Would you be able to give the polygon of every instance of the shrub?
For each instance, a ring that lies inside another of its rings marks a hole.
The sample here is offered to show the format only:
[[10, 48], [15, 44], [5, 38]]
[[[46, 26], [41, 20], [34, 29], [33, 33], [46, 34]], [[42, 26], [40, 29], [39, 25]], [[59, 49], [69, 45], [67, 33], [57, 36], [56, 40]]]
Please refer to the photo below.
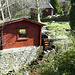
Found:
[[55, 21], [59, 21], [63, 22], [64, 20], [64, 22], [69, 21], [69, 16], [67, 15], [68, 16], [62, 15], [64, 16], [53, 17], [51, 18], [41, 19], [42, 22], [46, 22]]
[[50, 2], [52, 5], [54, 9], [54, 14], [58, 13], [59, 11], [59, 4], [58, 0], [50, 0]]
[[71, 4], [70, 17], [70, 25], [72, 30], [75, 30], [75, 0], [71, 0]]
[[45, 75], [74, 75], [75, 71], [74, 72], [75, 68], [75, 47], [73, 47], [67, 50], [62, 52], [61, 50], [61, 52], [56, 54], [53, 62], [49, 62], [49, 63], [45, 68], [43, 71], [39, 72], [40, 74]]

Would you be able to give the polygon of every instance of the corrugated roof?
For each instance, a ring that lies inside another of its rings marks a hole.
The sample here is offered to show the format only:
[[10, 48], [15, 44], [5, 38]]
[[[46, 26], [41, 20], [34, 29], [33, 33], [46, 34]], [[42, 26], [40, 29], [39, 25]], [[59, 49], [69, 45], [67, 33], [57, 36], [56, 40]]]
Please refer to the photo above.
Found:
[[[43, 3], [45, 4], [40, 4], [40, 8], [53, 8], [53, 6], [49, 3]], [[36, 4], [34, 4], [29, 8], [36, 8]]]

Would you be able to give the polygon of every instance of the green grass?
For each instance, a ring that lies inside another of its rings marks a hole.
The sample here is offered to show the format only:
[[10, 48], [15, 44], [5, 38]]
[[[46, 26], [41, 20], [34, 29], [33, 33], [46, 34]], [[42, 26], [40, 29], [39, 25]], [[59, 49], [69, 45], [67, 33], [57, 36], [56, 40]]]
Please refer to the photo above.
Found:
[[[42, 23], [46, 25], [46, 29], [43, 27], [42, 30], [46, 30], [48, 31], [45, 33], [48, 33], [51, 39], [56, 37], [57, 36], [70, 36], [70, 31], [66, 31], [66, 29], [70, 29], [70, 27], [69, 23], [52, 23], [48, 22], [44, 22]], [[62, 38], [61, 37], [61, 39], [62, 39]], [[60, 39], [59, 38], [59, 40], [60, 40]]]
[[52, 30], [61, 29], [70, 29], [70, 27], [69, 23], [54, 23], [44, 22], [44, 23], [47, 27], [48, 30]]

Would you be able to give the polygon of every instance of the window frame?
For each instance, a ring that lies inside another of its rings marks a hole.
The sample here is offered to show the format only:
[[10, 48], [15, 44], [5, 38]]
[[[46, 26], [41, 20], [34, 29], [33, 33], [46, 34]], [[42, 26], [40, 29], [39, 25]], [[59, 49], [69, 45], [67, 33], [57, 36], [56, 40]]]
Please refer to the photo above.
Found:
[[[27, 40], [28, 38], [28, 33], [27, 28], [18, 28], [17, 31], [17, 40]], [[26, 38], [19, 38], [19, 30], [21, 29], [25, 29], [26, 31]]]

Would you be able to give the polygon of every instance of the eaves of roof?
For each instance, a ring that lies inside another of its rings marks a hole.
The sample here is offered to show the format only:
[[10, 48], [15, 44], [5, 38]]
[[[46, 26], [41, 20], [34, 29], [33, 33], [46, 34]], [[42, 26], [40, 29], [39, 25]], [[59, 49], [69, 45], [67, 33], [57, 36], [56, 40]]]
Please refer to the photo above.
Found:
[[21, 18], [19, 19], [13, 20], [6, 22], [2, 24], [1, 22], [0, 27], [3, 25], [3, 26], [14, 23], [22, 21], [25, 21], [36, 24], [36, 25], [45, 26], [45, 24], [40, 23], [36, 21], [25, 18]]

